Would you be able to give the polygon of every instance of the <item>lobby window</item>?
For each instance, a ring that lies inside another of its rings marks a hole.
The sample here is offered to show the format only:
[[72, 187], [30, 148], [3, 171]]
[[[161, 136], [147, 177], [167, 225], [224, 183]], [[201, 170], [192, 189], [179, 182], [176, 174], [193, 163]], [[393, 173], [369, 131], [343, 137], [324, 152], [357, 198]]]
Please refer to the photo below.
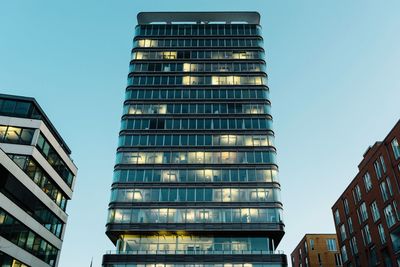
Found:
[[395, 138], [394, 138], [391, 143], [391, 145], [393, 150], [394, 156], [396, 160], [400, 158], [400, 146], [397, 139]]
[[328, 251], [337, 251], [336, 243], [336, 239], [327, 239], [326, 242]]
[[369, 192], [372, 188], [371, 176], [370, 175], [367, 171], [363, 177], [364, 182], [365, 186], [366, 192]]
[[375, 200], [371, 205], [371, 207], [370, 205], [372, 216], [375, 223], [379, 218], [380, 220], [380, 215], [378, 206]]
[[384, 229], [382, 225], [383, 224], [379, 224], [378, 226], [378, 230], [380, 238], [382, 244], [385, 244], [386, 242], [386, 238]]
[[389, 204], [386, 208], [385, 206], [384, 212], [386, 220], [388, 227], [389, 228], [395, 224], [396, 222], [396, 220], [392, 206]]

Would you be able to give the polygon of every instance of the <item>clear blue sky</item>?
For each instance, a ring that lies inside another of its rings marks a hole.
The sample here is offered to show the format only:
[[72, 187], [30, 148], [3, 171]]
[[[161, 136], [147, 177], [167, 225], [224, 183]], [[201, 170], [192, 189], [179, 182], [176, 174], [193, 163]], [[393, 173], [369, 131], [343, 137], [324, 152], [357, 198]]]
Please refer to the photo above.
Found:
[[195, 1], [173, 0], [121, 0], [115, 1], [97, 0], [75, 1], [0, 1], [0, 92], [35, 97], [73, 150], [72, 156], [79, 169], [73, 200], [68, 204], [69, 219], [59, 267], [88, 266], [93, 255], [95, 266], [100, 266], [102, 253], [114, 247], [104, 234], [109, 195], [132, 39], [138, 11], [211, 10], [256, 10], [261, 13], [264, 33], [275, 128], [285, 209], [286, 234], [279, 248], [289, 254], [305, 233], [334, 232], [334, 227], [330, 208], [357, 171], [357, 166], [368, 146], [383, 138], [400, 117], [400, 34], [400, 1], [344, 0], [329, 1], [313, 0], [292, 1], [286, 0], [207, 0]]

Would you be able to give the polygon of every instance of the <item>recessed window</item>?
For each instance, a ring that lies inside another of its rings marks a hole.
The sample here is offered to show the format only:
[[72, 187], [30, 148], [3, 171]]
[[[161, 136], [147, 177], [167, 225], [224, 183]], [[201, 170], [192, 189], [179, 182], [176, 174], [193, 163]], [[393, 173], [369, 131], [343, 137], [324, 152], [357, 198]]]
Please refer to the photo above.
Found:
[[371, 205], [371, 211], [374, 222], [376, 222], [379, 218], [380, 220], [380, 215], [377, 203], [376, 202], [375, 200]]
[[389, 204], [384, 210], [384, 212], [387, 224], [389, 228], [395, 224], [396, 222], [396, 220], [394, 212], [392, 206]]
[[326, 242], [328, 251], [337, 251], [336, 243], [336, 239], [327, 239]]
[[395, 138], [394, 138], [391, 143], [392, 148], [394, 155], [394, 156], [396, 160], [400, 158], [400, 146], [397, 139]]
[[367, 193], [368, 192], [372, 189], [371, 175], [370, 177], [370, 175], [367, 171], [363, 177], [365, 187]]

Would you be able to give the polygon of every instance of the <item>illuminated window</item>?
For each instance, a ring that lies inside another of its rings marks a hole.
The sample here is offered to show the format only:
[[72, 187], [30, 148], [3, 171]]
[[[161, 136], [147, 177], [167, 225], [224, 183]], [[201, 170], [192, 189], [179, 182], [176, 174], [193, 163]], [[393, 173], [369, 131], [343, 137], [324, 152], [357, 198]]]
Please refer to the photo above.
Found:
[[191, 64], [189, 63], [184, 63], [183, 66], [183, 70], [184, 72], [188, 72], [191, 71]]
[[157, 40], [143, 39], [142, 40], [138, 40], [138, 47], [156, 47], [158, 42]]
[[165, 59], [176, 59], [177, 57], [177, 52], [175, 51], [164, 51], [166, 52], [161, 52], [162, 54], [162, 58]]

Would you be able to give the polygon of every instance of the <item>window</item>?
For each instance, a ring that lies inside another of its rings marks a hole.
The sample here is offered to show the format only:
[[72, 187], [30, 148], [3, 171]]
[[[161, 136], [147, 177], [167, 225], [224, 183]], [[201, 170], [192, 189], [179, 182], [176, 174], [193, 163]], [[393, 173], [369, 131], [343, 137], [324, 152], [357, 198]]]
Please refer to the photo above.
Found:
[[348, 260], [348, 256], [347, 254], [346, 247], [344, 244], [341, 248], [341, 254], [343, 262], [347, 262]]
[[382, 197], [384, 202], [388, 200], [389, 198], [389, 196], [387, 186], [385, 181], [383, 181], [380, 185], [380, 189]]
[[361, 220], [363, 222], [368, 219], [368, 215], [366, 205], [364, 201], [359, 208]]
[[28, 175], [37, 186], [39, 186], [41, 190], [47, 194], [58, 206], [65, 211], [66, 206], [67, 202], [67, 197], [57, 185], [32, 157], [28, 156], [22, 155], [9, 154], [8, 156]]
[[337, 208], [334, 214], [336, 224], [337, 226], [340, 222], [340, 216], [339, 211]]
[[383, 224], [379, 224], [378, 226], [378, 230], [380, 238], [382, 244], [385, 244], [386, 242], [386, 238], [383, 226], [381, 225]]
[[356, 185], [353, 190], [353, 194], [354, 202], [357, 203], [360, 201], [361, 201], [362, 195], [361, 196], [361, 191], [359, 185]]
[[375, 246], [374, 246], [370, 248], [368, 264], [369, 262], [370, 266], [375, 266], [379, 263], [378, 262], [377, 250]]
[[[200, 221], [207, 223], [266, 223], [281, 222], [281, 210], [270, 208], [230, 208], [219, 209], [205, 208], [207, 209], [199, 208], [178, 208], [132, 208], [130, 209], [109, 209], [108, 223], [130, 223], [134, 224], [163, 223], [192, 223]], [[162, 220], [159, 219], [162, 215]]]
[[369, 192], [372, 188], [371, 176], [370, 175], [367, 171], [363, 177], [364, 182], [365, 186], [366, 192]]
[[336, 243], [336, 239], [328, 239], [326, 240], [327, 246], [328, 251], [337, 251]]
[[374, 166], [377, 178], [379, 179], [382, 178], [382, 171], [380, 162], [377, 160], [374, 162]]
[[358, 250], [356, 238], [354, 235], [351, 239], [350, 245], [352, 254], [354, 255], [358, 254]]
[[70, 171], [66, 164], [51, 145], [42, 134], [40, 134], [37, 142], [36, 147], [54, 169], [68, 185], [69, 186], [71, 187], [74, 177], [73, 173]]
[[0, 232], [1, 236], [8, 240], [19, 247], [26, 250], [46, 263], [51, 266], [55, 266], [56, 261], [59, 250], [35, 233], [33, 232], [19, 221], [4, 210], [0, 208]]
[[[192, 201], [201, 202], [205, 201], [222, 202], [240, 202], [244, 201], [255, 202], [266, 202], [278, 197], [279, 193], [272, 189], [262, 188], [206, 188], [208, 189], [200, 188], [184, 188], [145, 188], [123, 189], [112, 189], [112, 193], [111, 202], [129, 202], [127, 203], [136, 202], [194, 202]], [[165, 172], [162, 176], [164, 181], [169, 182], [173, 182], [177, 180], [176, 173], [172, 172]], [[200, 180], [201, 174], [196, 174], [198, 180]], [[179, 199], [177, 199], [177, 193], [179, 190]]]
[[380, 215], [378, 207], [376, 201], [374, 201], [371, 205], [371, 207], [370, 205], [372, 216], [375, 223], [379, 218], [380, 220]]
[[390, 196], [393, 196], [393, 191], [392, 186], [390, 180], [389, 176], [388, 178], [387, 176], [386, 181]]
[[371, 243], [372, 241], [372, 240], [369, 227], [367, 223], [367, 226], [366, 224], [362, 230], [362, 233], [364, 244], [367, 245]]
[[35, 130], [35, 129], [22, 128], [18, 127], [6, 126], [1, 126], [0, 124], [0, 142], [16, 144], [29, 145], [31, 144]]
[[393, 210], [391, 205], [389, 204], [386, 208], [385, 206], [384, 212], [386, 220], [388, 227], [389, 228], [395, 224], [396, 220]]
[[314, 240], [312, 239], [310, 239], [310, 246], [311, 250], [314, 250]]
[[347, 238], [345, 226], [343, 223], [340, 227], [341, 240], [343, 241]]
[[349, 200], [345, 199], [343, 201], [344, 209], [347, 216], [349, 213], [349, 206], [348, 201]]
[[396, 216], [397, 220], [400, 220], [400, 215], [398, 209], [396, 200], [393, 201], [393, 206]]
[[381, 166], [384, 173], [386, 173], [386, 167], [384, 159], [382, 155], [381, 155], [379, 159], [380, 161]]
[[396, 138], [392, 140], [391, 145], [393, 150], [394, 156], [396, 160], [400, 158], [400, 146]]
[[395, 230], [390, 233], [390, 237], [392, 242], [393, 247], [393, 251], [396, 253], [400, 251], [400, 227], [397, 227]]
[[335, 263], [336, 267], [341, 267], [343, 265], [341, 256], [339, 255], [341, 254], [336, 254], [334, 255], [335, 259]]
[[[238, 169], [224, 169], [222, 170], [217, 168], [215, 169], [192, 169], [188, 173], [188, 169], [174, 170], [167, 169], [159, 170], [147, 169], [137, 170], [115, 170], [113, 182], [143, 182], [147, 183], [152, 182], [185, 182], [189, 181], [194, 182], [205, 182], [203, 181], [212, 182], [242, 182], [255, 181], [266, 182], [277, 181], [277, 171], [268, 169], [259, 169], [254, 174], [254, 170], [246, 169], [240, 169], [240, 173]], [[170, 177], [174, 177], [174, 179], [160, 180], [164, 173], [171, 173]]]
[[308, 248], [307, 241], [304, 242], [305, 253], [307, 254], [308, 252]]
[[352, 220], [352, 218], [350, 217], [347, 219], [348, 223], [349, 232], [350, 234], [354, 232]]

